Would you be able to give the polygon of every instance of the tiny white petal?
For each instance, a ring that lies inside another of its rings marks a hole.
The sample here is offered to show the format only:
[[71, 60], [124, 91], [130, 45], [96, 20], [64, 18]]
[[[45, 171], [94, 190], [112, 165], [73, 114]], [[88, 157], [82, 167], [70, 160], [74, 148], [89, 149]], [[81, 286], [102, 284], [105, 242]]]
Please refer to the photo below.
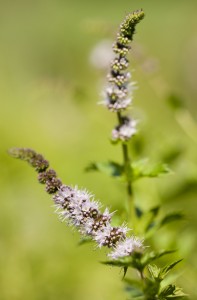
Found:
[[117, 259], [123, 257], [130, 256], [134, 251], [138, 251], [143, 249], [143, 241], [140, 239], [136, 237], [132, 236], [132, 237], [127, 238], [119, 243], [118, 244], [114, 250], [109, 254], [108, 255], [109, 257], [113, 259]]
[[93, 237], [93, 238], [97, 243], [100, 249], [102, 247], [105, 242], [107, 237], [109, 237], [112, 229], [112, 227], [109, 223], [109, 225], [105, 226], [100, 230], [96, 231]]

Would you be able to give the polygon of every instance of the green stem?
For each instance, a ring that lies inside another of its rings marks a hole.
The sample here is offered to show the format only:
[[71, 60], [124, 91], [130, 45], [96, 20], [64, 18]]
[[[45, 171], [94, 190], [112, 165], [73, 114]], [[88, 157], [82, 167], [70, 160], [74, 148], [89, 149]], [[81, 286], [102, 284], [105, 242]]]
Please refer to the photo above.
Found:
[[[124, 164], [124, 168], [126, 177], [127, 185], [127, 196], [128, 202], [127, 200], [128, 206], [128, 222], [132, 227], [134, 230], [135, 220], [135, 208], [133, 198], [133, 193], [131, 177], [131, 171], [132, 173], [131, 166], [131, 160], [129, 154], [128, 144], [124, 143], [122, 143], [122, 148]], [[117, 112], [117, 115], [120, 126], [123, 122], [122, 121], [122, 117], [121, 112]]]

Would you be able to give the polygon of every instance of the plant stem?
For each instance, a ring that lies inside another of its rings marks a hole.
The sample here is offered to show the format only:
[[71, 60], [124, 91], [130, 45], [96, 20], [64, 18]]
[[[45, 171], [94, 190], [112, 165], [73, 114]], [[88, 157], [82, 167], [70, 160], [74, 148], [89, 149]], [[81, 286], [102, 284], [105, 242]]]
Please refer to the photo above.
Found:
[[[122, 143], [122, 148], [124, 164], [124, 169], [126, 177], [127, 185], [127, 203], [128, 209], [128, 220], [129, 224], [131, 224], [134, 230], [135, 220], [135, 208], [133, 198], [133, 193], [131, 177], [132, 174], [130, 173], [132, 172], [131, 165], [131, 160], [129, 154], [128, 148], [128, 144], [124, 143]], [[117, 115], [120, 126], [123, 123], [122, 118], [121, 112], [117, 112]]]

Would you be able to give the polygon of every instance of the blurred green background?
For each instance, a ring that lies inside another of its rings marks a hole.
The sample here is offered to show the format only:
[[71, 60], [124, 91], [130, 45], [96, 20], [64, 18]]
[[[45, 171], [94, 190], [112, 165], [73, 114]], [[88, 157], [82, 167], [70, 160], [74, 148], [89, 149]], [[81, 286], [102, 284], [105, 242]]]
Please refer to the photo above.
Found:
[[[60, 222], [54, 212], [51, 199], [37, 182], [34, 171], [26, 164], [8, 157], [6, 150], [14, 146], [30, 147], [45, 155], [64, 183], [87, 188], [113, 210], [123, 208], [126, 195], [123, 186], [104, 175], [95, 173], [85, 173], [84, 168], [93, 160], [101, 161], [111, 159], [121, 162], [122, 157], [120, 147], [111, 145], [109, 141], [110, 132], [116, 121], [115, 116], [97, 104], [102, 98], [101, 94], [107, 70], [97, 68], [91, 64], [90, 57], [95, 46], [103, 40], [113, 40], [119, 25], [126, 13], [142, 7], [145, 11], [146, 17], [138, 27], [130, 57], [134, 80], [138, 81], [139, 88], [135, 93], [133, 114], [141, 121], [139, 125], [141, 139], [138, 140], [139, 156], [148, 157], [156, 161], [162, 158], [170, 163], [173, 174], [159, 179], [142, 180], [134, 186], [136, 203], [144, 210], [161, 203], [166, 211], [180, 210], [185, 211], [187, 218], [184, 222], [173, 223], [160, 231], [151, 243], [156, 249], [167, 248], [179, 248], [178, 256], [186, 258], [177, 270], [178, 278], [174, 278], [193, 299], [197, 299], [196, 279], [197, 275], [196, 242], [197, 208], [196, 202], [197, 182], [197, 156], [196, 152], [197, 132], [196, 128], [197, 62], [197, 0], [167, 0], [163, 1], [143, 0], [101, 1], [51, 0], [24, 0], [6, 1], [0, 0], [0, 129], [1, 141], [0, 164], [1, 168], [0, 187], [1, 191], [0, 216], [0, 300], [39, 300], [62, 299], [77, 300], [126, 299], [119, 270], [103, 266], [98, 262], [106, 258], [106, 251], [96, 251], [93, 245], [89, 244], [78, 247], [79, 235]], [[176, 102], [183, 98], [184, 106], [172, 109], [169, 104], [169, 99]]]

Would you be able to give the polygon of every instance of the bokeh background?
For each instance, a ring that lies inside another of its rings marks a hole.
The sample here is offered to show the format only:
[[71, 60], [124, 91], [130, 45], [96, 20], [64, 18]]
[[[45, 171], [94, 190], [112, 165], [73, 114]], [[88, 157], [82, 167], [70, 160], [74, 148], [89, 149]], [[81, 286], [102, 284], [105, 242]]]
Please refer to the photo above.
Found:
[[170, 0], [160, 1], [148, 0], [97, 1], [83, 0], [25, 0], [6, 1], [0, 0], [0, 134], [1, 138], [0, 165], [1, 170], [0, 183], [1, 194], [0, 209], [0, 300], [43, 300], [62, 299], [77, 300], [126, 299], [121, 280], [122, 275], [118, 269], [106, 267], [99, 263], [107, 257], [105, 251], [97, 251], [91, 243], [78, 247], [79, 235], [60, 222], [54, 212], [51, 199], [37, 182], [34, 171], [24, 163], [10, 158], [6, 152], [8, 148], [15, 146], [31, 147], [44, 154], [65, 183], [87, 188], [95, 194], [97, 198], [113, 209], [123, 209], [126, 196], [122, 185], [101, 174], [84, 172], [85, 167], [92, 161], [102, 161], [112, 159], [121, 162], [122, 156], [119, 146], [112, 146], [109, 141], [110, 132], [116, 121], [115, 116], [97, 104], [101, 99], [107, 69], [99, 63], [103, 52], [105, 58], [109, 53], [108, 46], [115, 37], [116, 31], [126, 13], [141, 7], [145, 10], [146, 17], [138, 27], [130, 57], [134, 80], [138, 82], [139, 89], [135, 93], [133, 113], [140, 121], [139, 126], [140, 133], [133, 156], [148, 157], [153, 161], [163, 160], [169, 163], [173, 172], [168, 176], [157, 179], [142, 180], [134, 186], [136, 203], [144, 210], [162, 203], [163, 211], [181, 210], [185, 212], [187, 219], [178, 223], [173, 223], [160, 231], [151, 242], [155, 249], [168, 248], [179, 248], [177, 256], [185, 258], [178, 270], [174, 279], [193, 299], [197, 299], [196, 279], [197, 275], [196, 242], [197, 208], [196, 202], [197, 182], [197, 155], [196, 150], [197, 136], [196, 105], [197, 87], [196, 81], [197, 75], [197, 0]]

